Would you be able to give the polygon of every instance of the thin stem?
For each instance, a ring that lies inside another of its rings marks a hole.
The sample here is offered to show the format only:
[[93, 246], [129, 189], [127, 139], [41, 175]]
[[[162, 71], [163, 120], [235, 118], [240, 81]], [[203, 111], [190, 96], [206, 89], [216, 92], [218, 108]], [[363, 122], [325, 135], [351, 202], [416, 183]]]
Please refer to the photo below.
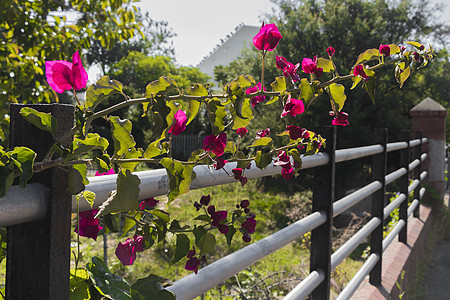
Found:
[[264, 91], [264, 78], [265, 62], [265, 56], [267, 52], [265, 51], [263, 51], [262, 58], [262, 63], [261, 80], [261, 91]]
[[138, 225], [144, 226], [145, 224], [145, 223], [138, 220], [136, 218], [132, 216], [126, 215], [128, 214], [123, 214], [124, 217], [132, 220], [136, 222], [136, 224], [140, 224]]
[[81, 104], [77, 96], [77, 94], [74, 88], [73, 87], [73, 92], [76, 100], [79, 106], [80, 104], [81, 106]]

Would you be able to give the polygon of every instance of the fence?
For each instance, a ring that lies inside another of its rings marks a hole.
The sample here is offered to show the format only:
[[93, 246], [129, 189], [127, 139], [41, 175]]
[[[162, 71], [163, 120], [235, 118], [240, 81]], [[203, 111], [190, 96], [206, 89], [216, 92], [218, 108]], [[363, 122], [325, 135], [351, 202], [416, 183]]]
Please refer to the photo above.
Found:
[[[306, 217], [283, 229], [202, 268], [197, 275], [192, 274], [177, 281], [167, 289], [171, 291], [180, 299], [193, 299], [219, 284], [223, 281], [284, 246], [300, 238], [306, 233], [311, 231], [310, 274], [284, 298], [287, 299], [302, 299], [310, 294], [312, 299], [329, 299], [330, 291], [330, 274], [364, 239], [370, 235], [371, 254], [358, 272], [339, 295], [338, 299], [349, 299], [366, 275], [370, 274], [370, 283], [377, 285], [381, 282], [382, 253], [398, 234], [400, 242], [406, 242], [408, 216], [418, 217], [418, 205], [426, 190], [419, 185], [427, 175], [426, 171], [421, 172], [420, 166], [427, 156], [421, 149], [427, 139], [418, 135], [412, 141], [410, 132], [403, 132], [403, 142], [387, 143], [387, 129], [375, 130], [374, 145], [355, 148], [336, 150], [336, 127], [324, 127], [320, 132], [327, 140], [327, 149], [313, 156], [303, 157], [302, 169], [314, 168], [315, 176], [314, 180], [312, 213]], [[24, 191], [14, 186], [4, 198], [0, 198], [0, 226], [9, 226], [38, 220], [48, 215], [46, 208], [49, 204], [48, 189], [37, 183], [32, 183]], [[349, 195], [335, 201], [334, 188], [336, 163], [372, 156], [372, 182]], [[357, 233], [338, 249], [332, 253], [332, 230], [333, 218], [344, 212], [372, 194], [372, 217]], [[168, 178], [163, 169], [150, 171], [136, 172], [141, 181], [139, 200], [166, 194], [168, 188]], [[197, 175], [190, 188], [194, 189], [235, 182], [234, 178], [230, 177], [222, 170], [216, 171], [206, 166], [197, 166], [194, 170]], [[97, 194], [94, 206], [98, 207], [107, 197], [109, 192], [115, 188], [116, 175], [91, 178], [87, 189]], [[16, 268], [7, 258], [7, 295], [9, 287], [29, 287], [27, 280], [37, 280], [21, 276], [30, 269]], [[246, 171], [246, 176], [250, 179], [279, 174], [281, 169], [271, 164], [263, 172], [253, 165], [251, 169]], [[383, 222], [397, 206], [399, 209], [400, 221], [383, 240]], [[399, 151], [401, 167], [387, 175], [386, 166], [387, 152]], [[400, 193], [392, 202], [385, 205], [386, 186], [397, 180], [399, 181]], [[69, 264], [57, 269], [57, 275], [65, 281], [59, 291], [68, 290]], [[25, 247], [21, 249], [15, 248], [15, 257], [33, 256], [33, 248]], [[64, 299], [61, 293], [50, 295], [48, 299]], [[408, 196], [414, 192], [414, 200], [408, 205]], [[89, 210], [90, 206], [82, 204], [79, 210]], [[235, 165], [231, 163], [225, 167], [230, 171]], [[55, 249], [50, 247], [48, 256], [52, 256]], [[72, 200], [72, 212], [76, 211], [74, 200]], [[38, 290], [33, 290], [33, 295], [40, 295]], [[67, 218], [71, 219], [69, 210]]]

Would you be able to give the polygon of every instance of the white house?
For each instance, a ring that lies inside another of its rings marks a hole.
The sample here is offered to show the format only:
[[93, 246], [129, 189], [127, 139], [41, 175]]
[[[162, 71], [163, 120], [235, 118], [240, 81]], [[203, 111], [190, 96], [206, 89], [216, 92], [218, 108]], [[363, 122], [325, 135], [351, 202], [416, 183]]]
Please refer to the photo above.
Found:
[[[197, 66], [201, 71], [209, 75], [213, 80], [214, 78], [214, 67], [220, 65], [226, 66], [239, 57], [244, 47], [250, 47], [252, 44], [252, 39], [259, 31], [260, 27], [256, 26], [250, 26], [242, 24], [236, 27], [235, 32], [228, 35], [225, 40], [221, 40], [222, 43], [212, 50], [209, 55], [204, 58]], [[213, 81], [217, 84], [218, 83], [214, 79]]]

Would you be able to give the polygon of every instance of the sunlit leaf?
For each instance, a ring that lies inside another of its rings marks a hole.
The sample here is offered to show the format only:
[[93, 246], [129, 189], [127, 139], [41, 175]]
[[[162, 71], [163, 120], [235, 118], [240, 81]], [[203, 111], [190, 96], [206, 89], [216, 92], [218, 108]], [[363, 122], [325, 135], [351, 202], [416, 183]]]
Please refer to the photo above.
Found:
[[105, 99], [110, 95], [116, 94], [118, 93], [122, 93], [122, 85], [119, 81], [115, 80], [110, 80], [108, 76], [103, 76], [95, 83], [89, 86], [86, 92], [86, 100], [84, 104], [86, 108], [88, 108], [93, 112], [97, 106]]
[[57, 129], [57, 122], [56, 118], [51, 115], [51, 113], [46, 113], [40, 112], [30, 107], [24, 107], [20, 110], [19, 114], [23, 116], [25, 120], [39, 128], [39, 129], [50, 132], [53, 136], [56, 133]]
[[379, 49], [369, 49], [359, 55], [355, 64], [353, 65], [355, 66], [361, 64], [363, 64], [369, 61], [376, 59], [378, 59], [381, 55], [379, 51]]
[[328, 88], [329, 93], [331, 98], [334, 102], [338, 111], [340, 111], [343, 107], [346, 101], [345, 88], [342, 84], [332, 83]]
[[255, 158], [255, 163], [258, 168], [262, 170], [269, 165], [272, 161], [272, 157], [270, 154], [266, 153], [262, 153], [262, 151], [257, 151]]
[[133, 136], [131, 135], [132, 125], [131, 121], [125, 119], [121, 119], [117, 116], [113, 116], [108, 119], [111, 125], [112, 136], [114, 143], [115, 155], [118, 157], [122, 156], [129, 149], [135, 146], [135, 142]]
[[323, 72], [330, 72], [334, 71], [334, 66], [332, 61], [328, 59], [320, 57], [317, 61], [317, 68], [323, 68]]
[[11, 153], [13, 158], [18, 162], [20, 163], [20, 167], [21, 173], [19, 182], [21, 187], [24, 188], [29, 179], [33, 176], [33, 168], [36, 156], [36, 153], [32, 150], [26, 147], [15, 147]]
[[270, 144], [271, 142], [272, 144], [272, 138], [268, 137], [263, 137], [259, 139], [254, 140], [256, 141], [249, 147], [263, 146], [266, 146]]

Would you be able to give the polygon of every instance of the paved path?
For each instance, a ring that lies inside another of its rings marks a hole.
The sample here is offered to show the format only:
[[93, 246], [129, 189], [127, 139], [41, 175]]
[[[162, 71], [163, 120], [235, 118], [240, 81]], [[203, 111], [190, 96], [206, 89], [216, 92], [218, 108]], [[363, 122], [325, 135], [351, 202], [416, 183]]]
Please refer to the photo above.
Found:
[[[433, 262], [431, 266], [428, 270], [425, 279], [426, 296], [424, 300], [450, 299], [450, 241], [444, 241], [435, 247], [433, 254]], [[447, 190], [445, 197], [444, 202], [449, 208], [449, 190]]]

